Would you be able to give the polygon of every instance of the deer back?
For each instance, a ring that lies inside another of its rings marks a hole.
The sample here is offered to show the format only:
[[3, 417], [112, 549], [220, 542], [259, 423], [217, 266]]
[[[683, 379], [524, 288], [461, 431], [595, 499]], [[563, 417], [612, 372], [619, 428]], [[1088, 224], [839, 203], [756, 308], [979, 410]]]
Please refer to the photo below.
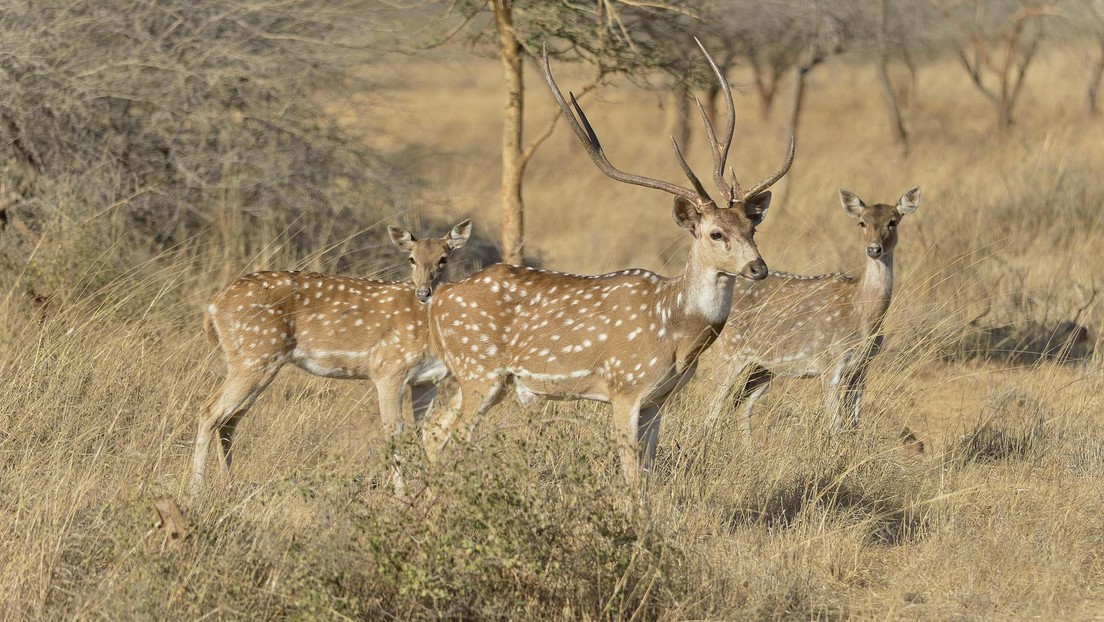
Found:
[[499, 264], [476, 273], [463, 281], [442, 287], [430, 304], [431, 339], [436, 350], [456, 376], [468, 380], [488, 379], [507, 372], [536, 393], [606, 400], [612, 395], [653, 390], [675, 372], [683, 370], [713, 341], [720, 326], [679, 311], [677, 280], [667, 279], [645, 270], [630, 270], [598, 276], [580, 276]]
[[253, 369], [285, 362], [304, 363], [308, 370], [320, 375], [345, 377], [370, 376], [373, 369], [389, 362], [414, 361], [424, 355], [428, 347], [425, 308], [415, 300], [413, 284], [382, 282], [350, 277], [294, 272], [258, 272], [239, 278], [219, 294], [208, 307], [208, 314], [227, 359]]
[[853, 303], [859, 289], [857, 279], [840, 274], [801, 276], [782, 273], [772, 273], [766, 280], [754, 283], [738, 283], [734, 290], [729, 320], [714, 346], [715, 356], [727, 359], [751, 360], [781, 371], [787, 364], [799, 369], [797, 373], [818, 373], [835, 356], [862, 338], [860, 312]]

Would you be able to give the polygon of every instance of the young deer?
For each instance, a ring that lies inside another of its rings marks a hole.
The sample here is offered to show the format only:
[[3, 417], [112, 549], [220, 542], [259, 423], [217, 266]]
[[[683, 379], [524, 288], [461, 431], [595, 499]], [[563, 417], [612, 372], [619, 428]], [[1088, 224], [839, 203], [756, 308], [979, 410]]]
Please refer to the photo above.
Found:
[[[881, 346], [883, 320], [890, 304], [893, 285], [893, 255], [897, 242], [897, 227], [901, 219], [919, 208], [920, 190], [918, 186], [905, 193], [895, 206], [884, 204], [866, 205], [855, 193], [840, 189], [840, 199], [846, 213], [859, 221], [868, 259], [862, 280], [836, 273], [816, 276], [802, 276], [773, 272], [764, 281], [737, 287], [727, 328], [723, 331], [708, 358], [721, 362], [710, 414], [711, 421], [730, 408], [734, 409], [744, 402], [744, 434], [751, 435], [750, 420], [753, 406], [775, 375], [807, 378], [820, 377], [823, 384], [826, 408], [838, 428], [846, 411], [852, 425], [857, 425], [861, 399], [870, 362]], [[745, 383], [732, 393], [735, 384], [748, 371]]]
[[[425, 307], [444, 272], [450, 254], [467, 242], [471, 232], [470, 219], [457, 224], [444, 238], [416, 239], [404, 229], [389, 226], [390, 241], [409, 256], [414, 283], [386, 282], [308, 272], [258, 272], [239, 278], [217, 295], [207, 308], [204, 327], [222, 349], [228, 369], [226, 380], [207, 404], [197, 435], [191, 486], [193, 495], [200, 491], [211, 438], [217, 434], [222, 462], [229, 470], [234, 428], [284, 364], [291, 363], [312, 374], [330, 378], [371, 379], [376, 386], [383, 425], [395, 437], [403, 431], [402, 403], [406, 387], [410, 386], [416, 418], [420, 419], [432, 400], [436, 383], [447, 375], [447, 369], [429, 350]], [[394, 481], [397, 491], [402, 492], [402, 478], [396, 466]]]
[[433, 461], [455, 430], [466, 436], [474, 420], [498, 402], [509, 380], [523, 404], [540, 395], [556, 399], [587, 399], [611, 403], [621, 446], [621, 464], [630, 483], [638, 479], [637, 462], [649, 472], [655, 453], [662, 405], [693, 375], [698, 355], [713, 342], [728, 316], [735, 276], [762, 280], [768, 273], [752, 237], [770, 202], [770, 193], [765, 190], [785, 174], [793, 161], [793, 141], [783, 167], [745, 192], [734, 178], [731, 184], [724, 177], [725, 160], [734, 134], [735, 116], [731, 92], [722, 73], [702, 47], [724, 93], [729, 117], [723, 140], [719, 144], [703, 109], [702, 114], [714, 155], [714, 178], [724, 198], [720, 206], [712, 200], [675, 145], [675, 155], [693, 189], [620, 171], [609, 162], [594, 131], [572, 95], [571, 100], [577, 119], [553, 79], [546, 54], [543, 75], [565, 118], [599, 169], [614, 180], [675, 194], [673, 219], [693, 237], [684, 275], [669, 279], [645, 270], [631, 270], [596, 276], [581, 276], [496, 264], [456, 283], [442, 287], [430, 304], [430, 333], [433, 346], [452, 371], [460, 389], [449, 408], [429, 417], [425, 429], [427, 454]]

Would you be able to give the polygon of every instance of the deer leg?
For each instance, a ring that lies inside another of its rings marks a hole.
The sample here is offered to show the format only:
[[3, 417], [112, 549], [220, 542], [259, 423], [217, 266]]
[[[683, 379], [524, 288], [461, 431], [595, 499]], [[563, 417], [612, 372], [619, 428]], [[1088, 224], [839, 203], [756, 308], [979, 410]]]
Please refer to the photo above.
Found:
[[762, 397], [774, 378], [774, 374], [769, 369], [755, 365], [749, 375], [742, 391], [733, 398], [733, 408], [742, 401], [747, 401], [744, 405], [744, 436], [751, 441], [752, 433], [752, 410], [755, 406], [755, 402]]
[[451, 439], [455, 437], [454, 429], [464, 430], [465, 438], [470, 441], [474, 426], [478, 419], [502, 399], [506, 377], [499, 377], [492, 385], [485, 387], [477, 387], [473, 384], [462, 384], [447, 409], [427, 423], [424, 434], [424, 443], [427, 457], [431, 463], [436, 462], [441, 452]]
[[847, 379], [843, 395], [843, 408], [846, 412], [849, 418], [847, 423], [853, 428], [857, 428], [859, 424], [859, 417], [862, 398], [864, 393], [867, 375], [867, 366], [863, 365], [852, 373]]
[[[729, 403], [729, 396], [748, 366], [736, 364], [724, 365], [721, 371], [721, 377], [717, 383], [715, 391], [709, 405], [708, 420], [709, 426], [713, 427], [722, 414], [728, 411]], [[732, 408], [736, 408], [739, 404], [740, 399], [736, 397]], [[742, 387], [736, 396], [743, 392]]]
[[272, 367], [263, 370], [261, 380], [247, 396], [241, 404], [225, 422], [221, 427], [219, 434], [220, 443], [218, 447], [225, 469], [228, 473], [232, 464], [233, 456], [232, 452], [233, 440], [237, 425], [245, 414], [274, 379], [280, 367]]
[[640, 403], [633, 401], [615, 399], [612, 403], [614, 431], [618, 446], [620, 456], [622, 472], [629, 487], [635, 489], [641, 484], [640, 463], [640, 455], [637, 444], [640, 432]]
[[661, 422], [660, 411], [662, 405], [649, 404], [640, 408], [638, 418], [637, 436], [639, 463], [646, 482], [651, 477], [657, 448]]
[[236, 425], [275, 376], [279, 366], [261, 370], [236, 370], [231, 372], [206, 406], [205, 416], [199, 423], [193, 460], [191, 495], [196, 496], [201, 488], [211, 440], [217, 434], [220, 440], [218, 449], [223, 466], [228, 472], [232, 462], [232, 440]]
[[423, 446], [429, 463], [436, 463], [440, 452], [448, 440], [449, 431], [458, 417], [463, 406], [463, 399], [464, 389], [460, 385], [447, 406], [440, 410], [429, 414], [429, 419], [425, 422], [423, 430]]
[[424, 420], [427, 413], [432, 409], [437, 392], [437, 388], [435, 384], [410, 385], [412, 409], [415, 422], [420, 423]]
[[832, 419], [832, 424], [834, 429], [838, 430], [842, 427], [841, 404], [840, 386], [846, 372], [845, 368], [843, 364], [839, 364], [832, 370], [831, 374], [826, 374], [822, 377], [824, 401], [824, 409]]
[[399, 445], [404, 428], [404, 423], [402, 408], [404, 393], [404, 386], [403, 377], [386, 377], [376, 382], [377, 391], [382, 422], [385, 430], [389, 435], [392, 461], [392, 480], [396, 494], [400, 497], [404, 496], [405, 486], [401, 470], [399, 451]]

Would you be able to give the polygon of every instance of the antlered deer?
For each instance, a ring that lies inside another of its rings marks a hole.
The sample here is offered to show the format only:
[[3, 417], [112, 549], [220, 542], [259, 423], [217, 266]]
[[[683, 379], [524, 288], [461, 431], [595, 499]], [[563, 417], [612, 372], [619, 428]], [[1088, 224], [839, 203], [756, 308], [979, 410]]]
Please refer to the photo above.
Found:
[[[744, 431], [749, 436], [752, 408], [775, 375], [809, 378], [820, 377], [824, 386], [825, 408], [838, 428], [846, 412], [852, 425], [858, 424], [860, 403], [870, 362], [881, 346], [883, 321], [891, 301], [893, 282], [893, 256], [897, 241], [897, 228], [901, 219], [918, 208], [921, 193], [918, 186], [905, 193], [895, 205], [877, 204], [868, 206], [854, 193], [840, 189], [840, 199], [846, 213], [859, 221], [867, 257], [866, 268], [861, 280], [840, 274], [804, 276], [773, 272], [763, 281], [736, 287], [729, 322], [709, 354], [709, 359], [719, 361], [717, 377], [709, 379], [716, 387], [710, 414], [711, 420], [744, 402]], [[745, 383], [732, 393], [732, 389], [746, 375]]]
[[[383, 425], [395, 437], [403, 432], [402, 403], [406, 387], [410, 387], [416, 418], [421, 418], [432, 400], [436, 382], [447, 376], [447, 369], [429, 350], [426, 305], [444, 272], [450, 254], [468, 241], [471, 231], [471, 220], [464, 220], [442, 238], [415, 239], [407, 230], [389, 226], [390, 241], [409, 256], [413, 283], [387, 282], [309, 272], [258, 272], [239, 278], [215, 297], [206, 310], [205, 327], [221, 348], [228, 368], [226, 380], [209, 401], [197, 433], [191, 486], [193, 495], [200, 491], [211, 438], [217, 433], [223, 465], [229, 470], [235, 427], [284, 364], [291, 363], [312, 374], [330, 378], [371, 379], [376, 386]], [[399, 493], [403, 492], [401, 475], [396, 467], [393, 480]]]
[[675, 145], [675, 155], [693, 189], [620, 171], [609, 162], [590, 123], [572, 95], [576, 118], [553, 79], [546, 54], [543, 75], [565, 118], [599, 169], [615, 180], [674, 194], [674, 220], [693, 237], [684, 275], [671, 279], [640, 269], [595, 276], [572, 275], [501, 264], [491, 266], [458, 283], [443, 286], [430, 304], [430, 332], [433, 345], [453, 373], [461, 389], [448, 409], [426, 422], [426, 452], [432, 461], [454, 433], [467, 434], [474, 419], [498, 402], [509, 380], [523, 403], [538, 395], [559, 399], [588, 399], [611, 403], [620, 445], [622, 467], [630, 482], [638, 479], [637, 462], [649, 472], [655, 453], [662, 405], [693, 375], [698, 355], [713, 342], [728, 317], [735, 277], [763, 279], [768, 271], [754, 243], [753, 234], [768, 207], [771, 194], [765, 190], [785, 174], [793, 161], [793, 141], [783, 167], [746, 191], [725, 179], [725, 162], [734, 134], [735, 113], [729, 85], [709, 54], [701, 48], [723, 89], [728, 112], [727, 128], [720, 143], [703, 109], [702, 114], [714, 155], [714, 179], [723, 197], [720, 206], [710, 197]]

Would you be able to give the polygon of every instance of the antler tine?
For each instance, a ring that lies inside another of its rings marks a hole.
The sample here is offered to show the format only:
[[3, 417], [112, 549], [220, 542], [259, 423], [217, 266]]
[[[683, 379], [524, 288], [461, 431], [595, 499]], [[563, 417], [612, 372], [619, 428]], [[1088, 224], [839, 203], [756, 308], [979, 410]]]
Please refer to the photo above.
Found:
[[643, 176], [626, 173], [613, 166], [605, 155], [597, 136], [582, 109], [577, 102], [573, 94], [569, 94], [571, 98], [570, 107], [552, 76], [546, 47], [543, 51], [543, 71], [545, 80], [554, 98], [561, 109], [566, 120], [582, 143], [596, 166], [607, 176], [617, 181], [659, 190], [687, 199], [696, 205], [713, 202], [683, 160], [680, 164], [695, 186], [695, 191], [671, 183]]
[[[694, 98], [701, 115], [712, 150], [714, 161], [716, 162], [720, 153], [719, 144], [717, 143], [714, 129], [703, 106], [698, 98]], [[714, 180], [724, 195], [726, 201], [731, 202], [735, 195], [733, 187], [728, 184], [724, 178], [723, 173], [718, 177], [715, 169], [714, 174]]]
[[672, 135], [671, 140], [678, 163], [690, 181], [697, 193], [703, 197], [708, 197], [708, 194], [701, 182], [693, 172], [683, 155], [676, 139]]
[[718, 144], [712, 125], [699, 102], [699, 105], [714, 154], [714, 181], [730, 201], [736, 198], [735, 188], [729, 186], [724, 178], [725, 165], [735, 130], [736, 115], [731, 88], [726, 78], [712, 57], [699, 39], [695, 37], [695, 41], [711, 67], [721, 87], [721, 91], [725, 99], [727, 114], [727, 121], [722, 142]]
[[792, 165], [794, 159], [795, 149], [795, 137], [791, 136], [790, 142], [786, 159], [782, 167], [772, 175], [763, 180], [757, 184], [751, 189], [743, 193], [743, 199], [750, 198], [762, 192], [771, 186], [785, 175]]
[[729, 166], [729, 172], [732, 179], [732, 191], [734, 199], [741, 195], [741, 187], [736, 174], [733, 168]]

